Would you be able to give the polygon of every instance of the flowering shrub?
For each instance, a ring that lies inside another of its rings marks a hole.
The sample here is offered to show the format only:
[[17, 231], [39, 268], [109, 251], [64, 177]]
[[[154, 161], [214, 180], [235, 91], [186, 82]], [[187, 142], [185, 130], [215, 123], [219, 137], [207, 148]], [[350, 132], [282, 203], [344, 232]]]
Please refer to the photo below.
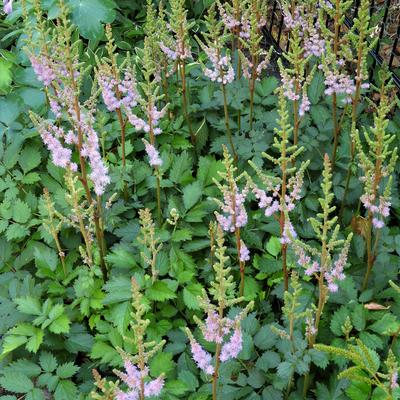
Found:
[[[370, 14], [371, 0], [361, 0], [355, 9], [349, 0], [328, 1], [306, 0], [275, 3], [264, 0], [201, 1], [129, 2], [106, 0], [3, 1], [0, 61], [0, 306], [0, 399], [161, 399], [165, 400], [270, 399], [400, 399], [399, 373], [400, 291], [398, 284], [400, 246], [397, 151], [400, 127], [397, 93], [384, 64], [375, 74], [369, 74], [370, 52], [376, 44], [376, 18]], [[289, 40], [282, 55], [264, 40], [276, 7], [280, 7]], [[357, 9], [353, 27], [347, 27], [345, 17]]]

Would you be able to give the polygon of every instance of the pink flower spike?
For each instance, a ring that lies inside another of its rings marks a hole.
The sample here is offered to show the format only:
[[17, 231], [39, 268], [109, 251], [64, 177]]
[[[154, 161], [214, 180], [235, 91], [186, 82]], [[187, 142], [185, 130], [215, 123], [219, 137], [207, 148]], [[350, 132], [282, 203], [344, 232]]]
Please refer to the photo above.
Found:
[[212, 358], [210, 354], [203, 349], [197, 341], [193, 339], [191, 342], [191, 349], [194, 361], [195, 361], [198, 367], [206, 373], [206, 374], [211, 375], [214, 373], [214, 368], [211, 364], [211, 362]]
[[240, 327], [239, 327], [235, 329], [235, 330], [229, 341], [222, 346], [220, 357], [220, 361], [222, 362], [226, 361], [230, 359], [236, 358], [242, 349], [242, 333]]
[[159, 154], [158, 150], [152, 145], [144, 139], [143, 140], [143, 141], [145, 145], [145, 150], [149, 158], [149, 162], [151, 166], [160, 166], [162, 165], [162, 161]]
[[161, 392], [162, 389], [164, 385], [164, 378], [161, 376], [156, 379], [155, 379], [150, 382], [145, 384], [144, 393], [145, 397], [147, 397], [158, 396]]

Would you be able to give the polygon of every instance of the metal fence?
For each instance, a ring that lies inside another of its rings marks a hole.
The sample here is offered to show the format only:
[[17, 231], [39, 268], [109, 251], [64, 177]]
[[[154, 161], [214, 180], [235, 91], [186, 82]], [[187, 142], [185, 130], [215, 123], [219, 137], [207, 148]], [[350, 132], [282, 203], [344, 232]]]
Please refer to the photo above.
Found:
[[[370, 52], [371, 60], [369, 69], [370, 75], [370, 80], [372, 80], [375, 72], [383, 63], [387, 63], [392, 74], [394, 83], [400, 89], [400, 43], [399, 39], [400, 31], [400, 0], [371, 0], [370, 11], [371, 19], [371, 23], [376, 26], [378, 38], [375, 48]], [[273, 45], [279, 53], [287, 50], [289, 45], [289, 32], [284, 25], [284, 18], [281, 6], [279, 0], [271, 0], [270, 9], [270, 20], [264, 30], [265, 40]], [[345, 25], [349, 28], [353, 25], [353, 20], [357, 14], [360, 0], [355, 0], [353, 5], [345, 19]]]

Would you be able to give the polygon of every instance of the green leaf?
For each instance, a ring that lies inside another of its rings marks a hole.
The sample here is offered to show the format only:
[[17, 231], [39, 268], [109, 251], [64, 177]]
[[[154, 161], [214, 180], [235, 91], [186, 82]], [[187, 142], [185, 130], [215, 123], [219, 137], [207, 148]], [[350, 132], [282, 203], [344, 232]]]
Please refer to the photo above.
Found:
[[48, 247], [43, 246], [40, 250], [37, 248], [34, 249], [34, 253], [35, 263], [36, 267], [40, 270], [42, 269], [45, 270], [50, 269], [51, 271], [55, 271], [57, 267], [59, 259], [56, 251]]
[[186, 286], [183, 290], [183, 299], [185, 304], [188, 308], [192, 310], [196, 310], [200, 309], [198, 298], [201, 295], [202, 291], [202, 287], [200, 284], [196, 283], [190, 283], [190, 284]]
[[67, 315], [63, 314], [50, 324], [49, 329], [52, 332], [57, 334], [64, 333], [68, 333], [70, 328], [70, 321]]
[[147, 295], [149, 300], [156, 301], [163, 301], [171, 299], [176, 298], [176, 295], [174, 291], [169, 288], [166, 282], [162, 281], [156, 281], [146, 292]]
[[30, 217], [31, 215], [31, 210], [29, 206], [24, 202], [19, 199], [18, 199], [14, 202], [13, 207], [13, 220], [19, 223], [26, 223]]
[[0, 94], [6, 94], [9, 90], [11, 85], [12, 79], [12, 68], [13, 64], [9, 61], [3, 58], [0, 58]]
[[266, 249], [268, 252], [270, 254], [275, 257], [280, 253], [281, 249], [281, 244], [279, 238], [272, 236], [271, 236], [267, 243], [266, 248]]
[[24, 374], [20, 372], [12, 371], [6, 371], [2, 377], [0, 377], [0, 386], [4, 389], [10, 392], [15, 393], [27, 393], [32, 390], [34, 386], [31, 380]]
[[36, 388], [29, 392], [25, 398], [25, 400], [46, 400], [46, 398], [43, 392], [43, 390]]
[[7, 335], [4, 339], [2, 345], [2, 351], [1, 355], [4, 355], [10, 352], [26, 343], [28, 339], [27, 338], [26, 336], [21, 336]]
[[167, 374], [175, 368], [175, 364], [173, 360], [172, 359], [172, 353], [164, 352], [159, 352], [154, 356], [150, 362], [149, 367], [150, 365], [150, 371], [152, 376], [158, 376], [162, 374], [162, 373]]
[[76, 385], [72, 382], [68, 380], [61, 380], [58, 384], [56, 390], [54, 394], [54, 400], [69, 400], [76, 399], [78, 398]]
[[325, 353], [316, 349], [310, 349], [309, 352], [312, 362], [319, 367], [323, 369], [325, 369], [327, 366], [329, 362], [328, 355]]
[[63, 379], [70, 378], [74, 375], [76, 374], [76, 373], [79, 369], [78, 365], [77, 367], [73, 362], [69, 362], [64, 364], [63, 364], [58, 367], [56, 373], [58, 376], [58, 377]]
[[22, 151], [18, 160], [18, 162], [22, 169], [24, 173], [25, 174], [33, 169], [39, 165], [41, 160], [41, 154], [39, 150], [35, 147], [31, 146], [25, 146]]
[[333, 333], [338, 336], [343, 336], [342, 326], [344, 325], [346, 319], [349, 314], [349, 310], [344, 306], [341, 307], [341, 308], [334, 313], [331, 319], [331, 321], [330, 328]]
[[184, 228], [182, 229], [181, 229], [174, 231], [171, 237], [171, 240], [175, 242], [179, 242], [191, 240], [192, 238], [192, 234], [191, 230]]
[[254, 345], [260, 349], [265, 350], [269, 349], [275, 344], [277, 340], [277, 336], [272, 331], [270, 326], [268, 325], [264, 325], [255, 336], [254, 339]]
[[381, 319], [377, 321], [369, 327], [369, 329], [379, 334], [384, 335], [392, 335], [396, 333], [400, 328], [400, 323], [394, 315], [390, 313], [386, 313]]
[[197, 174], [197, 178], [200, 183], [205, 187], [209, 186], [214, 184], [213, 179], [219, 181], [222, 179], [218, 173], [219, 171], [223, 171], [224, 167], [221, 161], [217, 161], [212, 157], [200, 157], [199, 164]]
[[41, 315], [42, 312], [42, 308], [39, 299], [28, 296], [28, 297], [14, 299], [17, 305], [17, 308], [20, 312], [31, 315]]
[[258, 358], [256, 363], [256, 367], [265, 372], [269, 369], [272, 369], [277, 367], [281, 360], [279, 354], [275, 352], [271, 351], [267, 351], [262, 354], [261, 357]]
[[309, 87], [308, 88], [308, 96], [310, 101], [313, 105], [318, 103], [319, 100], [322, 95], [324, 90], [325, 90], [324, 77], [323, 73], [321, 71], [317, 71], [314, 76], [312, 81]]
[[243, 294], [246, 300], [249, 301], [254, 299], [257, 297], [260, 290], [260, 286], [258, 282], [257, 282], [255, 278], [246, 275], [245, 277], [244, 284], [244, 292]]
[[29, 229], [17, 223], [16, 223], [9, 225], [6, 231], [6, 237], [8, 241], [17, 240], [19, 240], [26, 237], [29, 233]]
[[116, 6], [115, 2], [111, 0], [69, 0], [69, 5], [72, 12], [72, 22], [78, 26], [81, 35], [86, 39], [93, 40], [93, 41], [101, 39], [104, 32], [102, 23], [110, 23], [114, 21], [116, 14], [115, 10]]
[[46, 372], [53, 372], [57, 367], [57, 361], [55, 357], [50, 353], [46, 352], [42, 352], [39, 358], [39, 363], [42, 369]]
[[192, 162], [191, 158], [188, 153], [185, 151], [176, 156], [175, 155], [170, 172], [170, 178], [172, 182], [177, 183], [182, 183], [187, 175], [188, 176], [191, 177], [191, 172]]
[[188, 386], [185, 382], [178, 380], [171, 380], [167, 382], [165, 386], [165, 390], [169, 393], [176, 396], [180, 396], [184, 394], [184, 393], [188, 391]]
[[22, 102], [20, 98], [11, 95], [6, 98], [0, 99], [0, 121], [7, 125], [9, 125], [17, 119], [21, 111], [22, 107]]
[[371, 386], [365, 382], [361, 381], [352, 381], [351, 384], [345, 391], [351, 400], [364, 400], [368, 399], [370, 394]]
[[203, 190], [201, 184], [197, 181], [184, 187], [183, 192], [183, 202], [186, 210], [190, 209], [197, 203], [201, 196]]
[[281, 363], [280, 363], [277, 368], [277, 373], [279, 377], [286, 381], [287, 381], [291, 378], [294, 371], [294, 365], [291, 363], [286, 361]]

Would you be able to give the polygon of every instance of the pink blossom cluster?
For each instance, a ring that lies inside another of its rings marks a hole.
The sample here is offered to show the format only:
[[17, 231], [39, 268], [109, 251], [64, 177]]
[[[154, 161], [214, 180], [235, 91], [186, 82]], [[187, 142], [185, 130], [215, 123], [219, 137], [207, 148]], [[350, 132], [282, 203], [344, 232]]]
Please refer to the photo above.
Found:
[[[243, 57], [242, 62], [242, 72], [244, 77], [248, 79], [252, 79], [252, 73], [253, 63], [245, 57]], [[256, 80], [259, 80], [263, 70], [267, 68], [269, 64], [269, 60], [266, 58], [260, 62], [257, 67], [255, 73]]]
[[337, 281], [341, 281], [345, 279], [344, 268], [346, 264], [348, 256], [349, 244], [346, 244], [342, 249], [337, 260], [334, 263], [330, 270], [325, 272], [324, 276], [328, 285], [328, 290], [331, 292], [337, 292], [338, 288]]
[[57, 78], [56, 73], [52, 65], [50, 60], [46, 56], [40, 55], [39, 56], [31, 55], [30, 60], [32, 67], [39, 81], [42, 82], [44, 86], [49, 86]]
[[216, 217], [218, 222], [224, 231], [235, 232], [236, 228], [244, 227], [247, 224], [248, 218], [246, 210], [244, 206], [245, 200], [249, 191], [247, 186], [240, 192], [235, 184], [235, 193], [231, 193], [231, 191], [227, 188], [223, 190], [223, 195], [224, 201], [221, 206], [221, 208], [224, 214], [216, 213]]
[[317, 331], [316, 327], [315, 326], [315, 322], [313, 317], [307, 317], [306, 320], [306, 336], [309, 337], [316, 335]]
[[331, 95], [335, 93], [340, 95], [341, 94], [346, 96], [344, 100], [345, 103], [352, 103], [352, 96], [355, 91], [355, 87], [354, 80], [344, 73], [335, 73], [332, 71], [327, 71], [325, 74], [325, 80], [324, 82], [326, 86], [325, 93], [327, 95]]
[[164, 42], [159, 42], [159, 46], [162, 51], [167, 57], [168, 58], [173, 61], [180, 60], [185, 60], [193, 57], [190, 50], [185, 44], [182, 40], [178, 40], [170, 46], [165, 45]]
[[70, 168], [74, 171], [78, 170], [77, 169], [77, 164], [71, 161], [72, 153], [71, 149], [64, 147], [60, 140], [64, 141], [66, 136], [64, 131], [62, 127], [58, 127], [50, 122], [44, 122], [39, 125], [38, 128], [41, 137], [44, 143], [50, 152], [52, 161], [56, 166], [63, 168]]
[[240, 242], [240, 246], [239, 259], [241, 262], [245, 262], [250, 260], [250, 252], [249, 250], [243, 241], [242, 239]]
[[3, 9], [4, 13], [9, 14], [13, 11], [12, 6], [13, 0], [3, 0]]
[[290, 78], [288, 75], [284, 74], [282, 76], [282, 84], [284, 91], [284, 93], [285, 97], [289, 99], [289, 100], [296, 101], [300, 99], [300, 95], [296, 93], [296, 92], [294, 84], [295, 82], [294, 78]]
[[81, 122], [81, 128], [84, 133], [84, 142], [81, 151], [81, 155], [88, 159], [91, 170], [89, 176], [94, 185], [94, 190], [97, 195], [102, 195], [105, 191], [106, 186], [110, 183], [110, 178], [108, 174], [108, 167], [104, 163], [101, 156], [99, 143], [98, 136], [91, 125], [91, 124], [85, 122]]
[[[226, 318], [221, 318], [215, 310], [209, 310], [207, 314], [207, 318], [204, 324], [201, 325], [201, 329], [205, 340], [211, 343], [222, 344], [221, 352], [219, 357], [221, 362], [236, 358], [242, 349], [242, 333], [240, 327], [239, 321]], [[191, 349], [194, 361], [201, 370], [210, 375], [214, 373], [214, 368], [212, 365], [212, 356], [202, 348], [202, 346], [193, 338], [191, 338]]]
[[396, 368], [391, 375], [390, 380], [390, 388], [393, 390], [398, 388], [399, 387], [398, 380], [398, 372]]
[[303, 8], [299, 6], [294, 9], [294, 11], [293, 15], [287, 10], [283, 10], [284, 18], [284, 23], [287, 29], [291, 29], [300, 28], [304, 27], [306, 24], [301, 14], [303, 10]]
[[280, 240], [281, 244], [288, 244], [292, 242], [297, 236], [297, 234], [292, 224], [289, 219], [290, 218], [286, 218], [283, 228], [282, 233], [281, 239]]
[[[132, 108], [138, 104], [139, 95], [136, 86], [136, 82], [133, 74], [129, 71], [125, 72], [123, 81], [119, 82], [114, 77], [109, 69], [103, 68], [99, 71], [98, 78], [98, 82], [101, 89], [103, 100], [108, 110], [112, 112], [124, 106]], [[117, 90], [122, 95], [120, 99], [117, 98]]]
[[[304, 57], [312, 56], [319, 57], [324, 53], [325, 49], [325, 40], [321, 39], [320, 35], [318, 34], [317, 29], [313, 26], [307, 26], [307, 35], [304, 41], [304, 52], [305, 50]], [[318, 22], [317, 25], [318, 28]]]
[[151, 144], [144, 139], [143, 140], [143, 141], [145, 145], [145, 150], [149, 158], [149, 164], [152, 166], [161, 166], [162, 164], [162, 160], [158, 151], [155, 147], [155, 146]]
[[299, 116], [301, 117], [305, 115], [305, 113], [309, 111], [310, 109], [311, 104], [310, 102], [307, 94], [306, 91], [303, 91], [302, 99], [300, 104], [299, 111]]
[[130, 108], [124, 108], [129, 121], [135, 128], [138, 132], [142, 130], [146, 133], [150, 133], [150, 122], [153, 129], [153, 134], [156, 136], [161, 134], [162, 132], [161, 128], [158, 126], [161, 118], [165, 115], [166, 111], [166, 107], [159, 111], [154, 105], [150, 110], [144, 108], [144, 111], [146, 114], [148, 122], [134, 114]]
[[[337, 282], [345, 279], [344, 268], [346, 264], [348, 256], [349, 247], [349, 243], [346, 243], [342, 249], [337, 259], [334, 263], [329, 270], [325, 271], [324, 277], [328, 285], [328, 290], [331, 292], [337, 292], [338, 288]], [[307, 276], [311, 276], [321, 271], [320, 264], [316, 261], [312, 261], [311, 257], [306, 254], [304, 249], [300, 246], [298, 244], [294, 244], [293, 247], [296, 254], [298, 258], [297, 263], [301, 266], [305, 268], [305, 273]]]
[[231, 83], [234, 79], [234, 71], [231, 63], [231, 59], [229, 55], [226, 55], [221, 57], [217, 49], [209, 47], [206, 47], [205, 51], [212, 65], [212, 68], [205, 68], [204, 71], [205, 76], [209, 78], [211, 81], [215, 81], [224, 85]]
[[365, 208], [371, 212], [373, 216], [372, 223], [375, 228], [380, 229], [385, 226], [383, 219], [389, 216], [391, 203], [383, 196], [379, 196], [379, 202], [376, 201], [376, 195], [364, 193], [360, 199], [363, 204]]
[[[117, 376], [128, 386], [128, 391], [124, 392], [119, 389], [116, 396], [116, 400], [139, 400], [140, 396], [140, 392], [142, 381], [148, 377], [149, 372], [148, 367], [141, 371], [136, 366], [126, 359], [124, 362], [126, 373], [118, 371], [114, 371]], [[153, 380], [144, 383], [144, 397], [146, 398], [155, 396], [159, 396], [161, 392], [164, 385], [164, 378], [161, 376]]]

